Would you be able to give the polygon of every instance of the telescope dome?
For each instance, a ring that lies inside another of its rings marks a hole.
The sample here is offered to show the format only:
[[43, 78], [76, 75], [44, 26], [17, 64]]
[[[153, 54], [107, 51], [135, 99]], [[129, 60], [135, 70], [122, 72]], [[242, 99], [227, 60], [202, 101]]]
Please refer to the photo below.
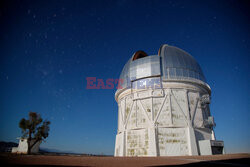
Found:
[[149, 55], [142, 50], [135, 52], [125, 65], [121, 73], [119, 85], [118, 89], [115, 93], [115, 99], [118, 105], [118, 124], [114, 156], [175, 156], [198, 155], [203, 155], [224, 154], [224, 145], [223, 141], [216, 140], [213, 128], [215, 125], [214, 119], [210, 112], [209, 106], [211, 97], [211, 89], [206, 81], [201, 68], [197, 61], [188, 53], [176, 47], [163, 44], [159, 50], [158, 55]]
[[124, 82], [121, 84], [122, 88], [127, 88], [131, 86], [131, 82], [135, 80], [160, 76], [163, 81], [179, 80], [184, 81], [197, 81], [197, 82], [201, 81], [205, 83], [207, 82], [200, 66], [194, 58], [189, 54], [181, 49], [177, 48], [178, 47], [170, 46], [165, 44], [160, 47], [158, 55], [152, 55], [148, 56], [145, 52], [141, 51], [137, 51], [128, 61], [125, 65], [121, 73], [120, 78]]

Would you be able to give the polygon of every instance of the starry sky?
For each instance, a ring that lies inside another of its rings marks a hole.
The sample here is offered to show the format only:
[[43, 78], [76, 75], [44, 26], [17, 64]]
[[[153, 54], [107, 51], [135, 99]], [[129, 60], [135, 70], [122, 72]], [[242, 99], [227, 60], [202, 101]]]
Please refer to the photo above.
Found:
[[0, 1], [0, 141], [12, 141], [17, 142], [16, 138], [21, 135], [21, 131], [18, 127], [18, 123], [21, 118], [28, 116], [28, 112], [32, 111], [40, 113], [42, 117], [51, 121], [51, 129], [49, 137], [40, 147], [63, 151], [81, 153], [104, 154], [112, 155], [114, 150], [115, 138], [117, 127], [117, 105], [114, 97], [115, 89], [86, 89], [87, 82], [85, 77], [93, 77], [105, 79], [118, 78], [125, 63], [137, 50], [143, 50], [150, 55], [157, 54], [159, 49], [162, 44], [174, 45], [190, 53], [200, 64], [212, 90], [211, 111], [216, 123], [215, 133], [218, 140], [224, 140], [226, 153], [250, 152], [250, 112], [249, 84], [250, 78], [249, 59], [250, 47], [250, 25], [249, 4], [245, 1], [222, 0], [218, 1], [194, 1], [188, 0], [164, 1], [136, 0], [138, 1], [120, 0], [111, 1], [52, 0], [31, 1], [23, 0]]

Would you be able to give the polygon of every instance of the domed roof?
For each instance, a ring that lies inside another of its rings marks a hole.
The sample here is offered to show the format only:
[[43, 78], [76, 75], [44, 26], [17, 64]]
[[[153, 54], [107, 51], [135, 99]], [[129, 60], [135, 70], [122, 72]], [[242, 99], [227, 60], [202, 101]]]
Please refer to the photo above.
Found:
[[166, 45], [162, 45], [159, 51], [159, 56], [162, 57], [162, 62], [163, 72], [165, 79], [195, 79], [200, 80], [204, 82], [206, 82], [206, 80], [203, 74], [202, 70], [200, 66], [194, 58], [189, 54], [181, 49], [177, 48], [178, 47], [171, 46], [164, 44]]
[[146, 52], [140, 51], [136, 52], [129, 60], [124, 67], [120, 76], [123, 81], [122, 86], [123, 88], [131, 86], [131, 82], [135, 80], [152, 77], [161, 76], [163, 81], [174, 80], [187, 80], [207, 82], [204, 76], [200, 66], [192, 56], [186, 52], [176, 47], [163, 44], [159, 50], [159, 55], [147, 56]]

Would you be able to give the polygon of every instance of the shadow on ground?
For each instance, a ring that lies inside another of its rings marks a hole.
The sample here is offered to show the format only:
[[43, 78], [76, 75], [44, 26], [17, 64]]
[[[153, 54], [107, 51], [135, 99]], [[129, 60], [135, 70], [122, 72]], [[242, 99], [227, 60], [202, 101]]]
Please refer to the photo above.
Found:
[[165, 165], [149, 166], [146, 167], [164, 167], [166, 166], [169, 167], [213, 167], [217, 166], [224, 167], [230, 167], [234, 166], [241, 167], [250, 167], [250, 158], [241, 158], [239, 159], [234, 159], [222, 160], [206, 161], [191, 163], [180, 165]]

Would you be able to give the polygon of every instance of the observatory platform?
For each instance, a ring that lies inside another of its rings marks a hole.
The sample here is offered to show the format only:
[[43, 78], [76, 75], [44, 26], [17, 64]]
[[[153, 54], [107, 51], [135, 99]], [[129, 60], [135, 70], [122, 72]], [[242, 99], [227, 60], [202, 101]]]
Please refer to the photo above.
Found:
[[148, 56], [145, 52], [141, 51], [136, 52], [128, 61], [125, 65], [121, 73], [120, 78], [122, 81], [121, 88], [116, 91], [115, 98], [118, 104], [118, 127], [115, 146], [115, 156], [174, 156], [197, 155], [203, 155], [224, 154], [224, 143], [215, 139], [215, 135], [213, 129], [215, 125], [214, 119], [211, 115], [209, 107], [210, 102], [211, 90], [207, 83], [200, 66], [192, 56], [186, 52], [176, 47], [170, 46], [165, 44], [160, 47], [158, 55], [154, 55]]

